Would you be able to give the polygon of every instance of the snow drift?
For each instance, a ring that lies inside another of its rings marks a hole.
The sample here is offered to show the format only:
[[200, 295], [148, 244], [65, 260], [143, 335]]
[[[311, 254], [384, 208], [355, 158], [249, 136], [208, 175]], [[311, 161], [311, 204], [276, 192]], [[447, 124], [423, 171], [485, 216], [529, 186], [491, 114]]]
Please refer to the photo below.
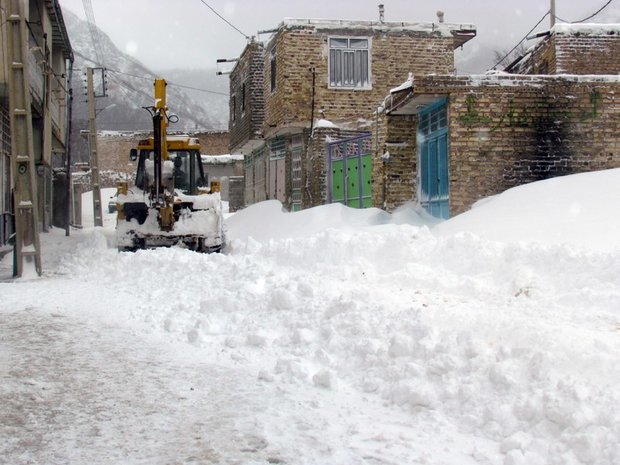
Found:
[[[620, 253], [616, 235], [618, 219], [609, 213], [620, 195], [620, 169], [541, 182], [513, 189], [480, 205], [465, 214], [435, 226], [409, 207], [395, 215], [372, 209], [361, 211], [330, 205], [292, 214], [282, 212], [278, 202], [266, 202], [238, 212], [227, 221], [231, 243], [226, 254], [201, 255], [177, 248], [117, 254], [110, 230], [100, 229], [74, 236], [71, 250], [51, 246], [53, 235], [45, 235], [48, 265], [58, 256], [58, 266], [41, 281], [0, 284], [4, 305], [64, 305], [56, 291], [63, 280], [70, 280], [76, 295], [67, 313], [114, 296], [115, 306], [97, 304], [91, 310], [158, 335], [167, 340], [186, 343], [188, 352], [221, 366], [240, 368], [253, 374], [256, 386], [244, 385], [243, 390], [275, 385], [280, 395], [298, 402], [251, 413], [260, 432], [287, 463], [390, 463], [535, 465], [540, 464], [615, 464], [620, 462], [620, 337]], [[80, 295], [81, 287], [89, 289], [90, 295]]]

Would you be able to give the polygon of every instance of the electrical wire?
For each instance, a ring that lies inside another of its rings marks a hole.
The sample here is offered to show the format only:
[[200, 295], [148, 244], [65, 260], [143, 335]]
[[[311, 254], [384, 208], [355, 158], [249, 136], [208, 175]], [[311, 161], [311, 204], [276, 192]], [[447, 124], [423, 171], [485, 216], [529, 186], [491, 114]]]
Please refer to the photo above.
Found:
[[[167, 81], [167, 84], [173, 87], [186, 89], [227, 97], [230, 95], [227, 93], [189, 86], [178, 84], [171, 82]], [[140, 79], [151, 81], [154, 79], [154, 76], [150, 76], [138, 75], [130, 73], [124, 72], [111, 68], [104, 68], [108, 71], [112, 73], [129, 76]], [[98, 64], [90, 57], [88, 57], [76, 51], [73, 52], [80, 57], [95, 64]], [[133, 89], [137, 91], [139, 90]]]
[[577, 21], [567, 21], [560, 18], [556, 15], [554, 15], [554, 18], [559, 21], [564, 23], [573, 24], [582, 23], [596, 16], [600, 13], [606, 8], [614, 1], [612, 0], [608, 0], [606, 4], [605, 4], [598, 10], [594, 13], [587, 17]]
[[[173, 83], [167, 81], [167, 84], [173, 87], [188, 89], [227, 97], [230, 96], [226, 93], [205, 89], [199, 88], [183, 85]], [[109, 68], [105, 69], [110, 72], [142, 79], [149, 80], [149, 81], [153, 79], [152, 77], [142, 76], [124, 72]]]
[[536, 24], [521, 40], [492, 67], [492, 69], [494, 69], [500, 64], [513, 52], [520, 46], [539, 25], [543, 22], [546, 17], [550, 15], [550, 11], [547, 11], [544, 15]]
[[205, 0], [200, 0], [201, 2], [202, 3], [206, 6], [216, 15], [230, 26], [242, 35], [248, 40], [252, 39], [248, 35], [244, 33], [239, 29], [231, 23], [220, 14], [208, 4], [207, 4]]
[[98, 29], [96, 25], [94, 14], [92, 6], [91, 0], [82, 0], [82, 2], [88, 25], [92, 43], [98, 63], [103, 66], [103, 61], [101, 58], [101, 54], [99, 44], [99, 38]]

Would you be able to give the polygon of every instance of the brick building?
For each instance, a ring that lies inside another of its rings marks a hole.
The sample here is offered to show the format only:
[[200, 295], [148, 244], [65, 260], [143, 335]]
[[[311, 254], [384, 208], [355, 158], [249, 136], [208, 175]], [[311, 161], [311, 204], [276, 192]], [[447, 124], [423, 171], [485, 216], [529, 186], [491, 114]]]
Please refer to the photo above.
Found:
[[407, 201], [414, 201], [436, 216], [446, 218], [465, 211], [480, 198], [499, 193], [514, 186], [551, 177], [594, 170], [619, 167], [620, 131], [620, 106], [615, 98], [620, 90], [620, 32], [616, 25], [573, 25], [559, 24], [546, 33], [538, 45], [503, 72], [479, 76], [415, 75], [406, 83], [394, 89], [384, 101], [385, 110], [374, 130], [376, 151], [373, 158], [373, 204], [391, 210]]
[[[34, 156], [36, 164], [36, 188], [38, 199], [38, 216], [41, 228], [46, 231], [51, 225], [54, 213], [53, 202], [53, 169], [64, 167], [67, 142], [66, 133], [68, 114], [68, 91], [70, 87], [67, 70], [71, 68], [73, 54], [58, 0], [32, 0], [28, 2], [21, 2], [27, 23], [28, 46], [27, 79], [30, 91]], [[9, 100], [9, 75], [7, 27], [1, 27], [0, 32], [0, 248], [4, 247], [8, 237], [14, 231], [12, 217], [14, 212], [11, 197], [13, 187], [11, 179], [11, 146]], [[8, 2], [0, 0], [0, 23], [5, 26], [8, 21]]]
[[[267, 199], [278, 199], [291, 211], [322, 204], [338, 195], [349, 204], [360, 206], [370, 199], [371, 172], [370, 132], [378, 102], [411, 71], [417, 74], [448, 74], [454, 71], [454, 51], [476, 35], [475, 26], [438, 23], [383, 22], [334, 20], [284, 19], [266, 44], [251, 42], [244, 50], [230, 76], [230, 152], [245, 155], [245, 200], [247, 204]], [[329, 144], [347, 138], [359, 138], [358, 149], [347, 166], [348, 153], [343, 156], [343, 147]]]

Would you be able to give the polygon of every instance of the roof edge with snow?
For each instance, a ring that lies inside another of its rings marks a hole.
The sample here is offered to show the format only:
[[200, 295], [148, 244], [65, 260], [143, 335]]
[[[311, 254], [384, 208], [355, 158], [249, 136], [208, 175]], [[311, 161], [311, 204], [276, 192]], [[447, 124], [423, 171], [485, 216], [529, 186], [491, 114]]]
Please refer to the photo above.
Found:
[[284, 18], [277, 29], [284, 30], [306, 27], [311, 27], [322, 30], [341, 30], [345, 29], [356, 30], [366, 30], [374, 32], [414, 32], [439, 35], [441, 37], [454, 37], [455, 41], [455, 48], [459, 47], [476, 36], [476, 25], [465, 23], [460, 24], [454, 23], [416, 22], [402, 21], [392, 21], [388, 22], [357, 20], [304, 19], [298, 18]]

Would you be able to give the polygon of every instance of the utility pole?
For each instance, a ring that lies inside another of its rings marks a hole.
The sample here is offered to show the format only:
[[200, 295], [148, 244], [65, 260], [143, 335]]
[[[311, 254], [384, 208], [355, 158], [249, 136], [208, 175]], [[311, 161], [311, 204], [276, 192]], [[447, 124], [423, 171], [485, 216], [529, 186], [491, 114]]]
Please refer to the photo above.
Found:
[[7, 59], [10, 69], [8, 78], [11, 136], [11, 171], [14, 188], [13, 196], [15, 221], [14, 277], [21, 277], [26, 267], [23, 265], [33, 266], [40, 276], [42, 272], [40, 247], [38, 205], [36, 191], [35, 162], [34, 156], [31, 101], [28, 68], [28, 56], [29, 52], [26, 20], [23, 9], [25, 2], [21, 0], [9, 0], [7, 20]]
[[91, 177], [93, 192], [94, 227], [103, 226], [101, 201], [100, 180], [98, 164], [97, 144], [95, 101], [93, 78], [93, 68], [88, 67], [87, 70], [87, 86], [88, 106], [89, 128], [88, 138], [90, 154], [90, 159]]
[[555, 4], [555, 0], [550, 0], [550, 11], [549, 9], [550, 15], [550, 28], [553, 28], [555, 24], [556, 11]]

